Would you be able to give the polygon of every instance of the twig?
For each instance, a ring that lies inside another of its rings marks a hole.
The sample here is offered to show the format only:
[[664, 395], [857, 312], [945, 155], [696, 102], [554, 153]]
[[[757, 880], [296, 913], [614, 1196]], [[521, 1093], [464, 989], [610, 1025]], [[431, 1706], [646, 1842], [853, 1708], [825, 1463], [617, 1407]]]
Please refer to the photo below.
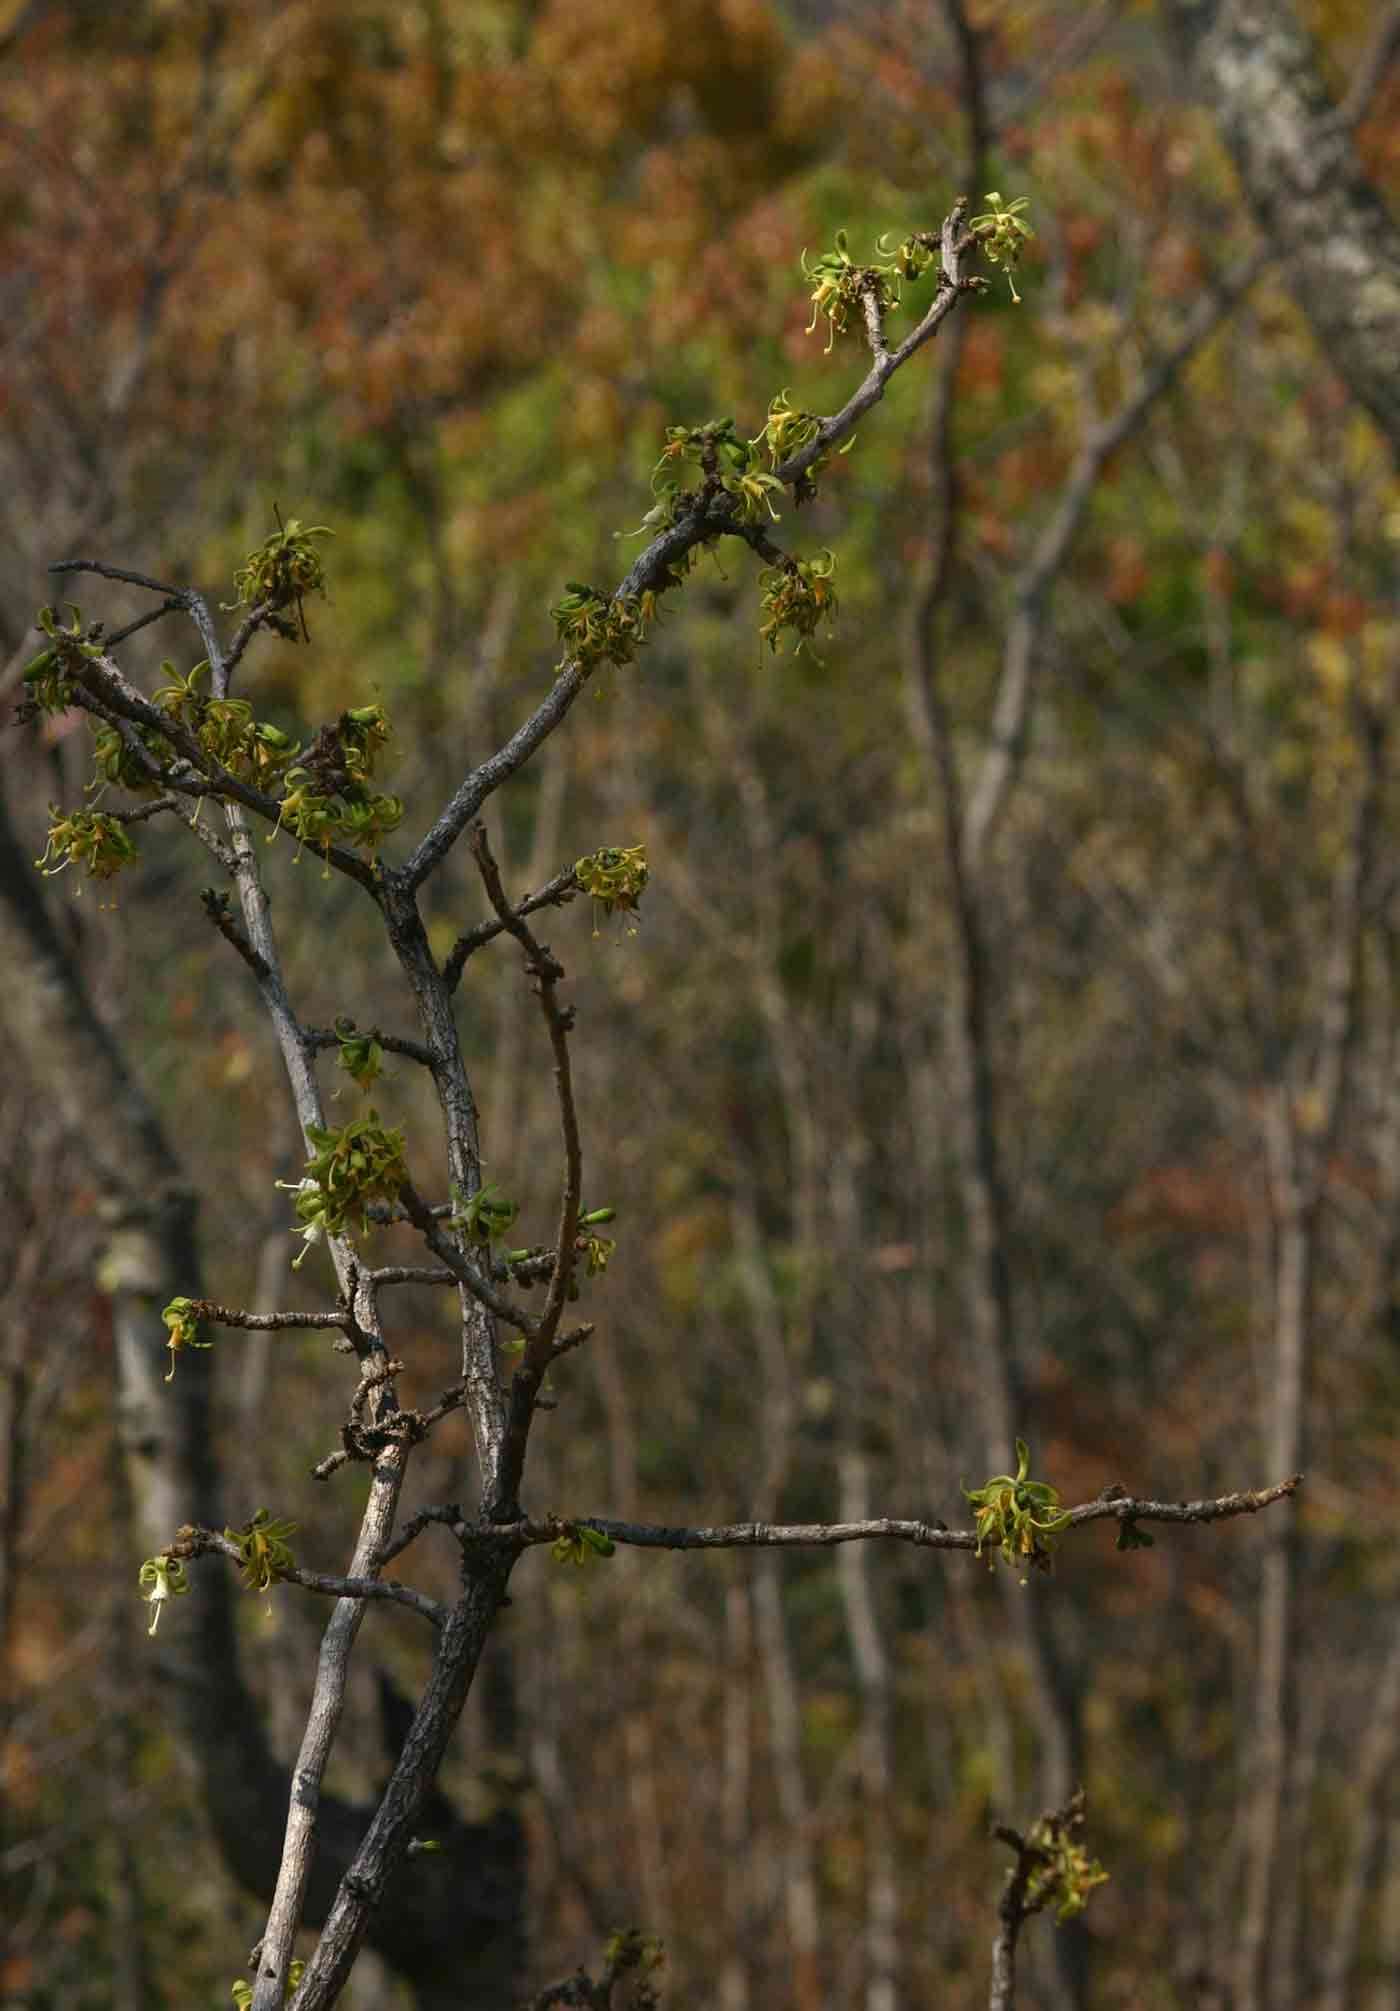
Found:
[[564, 976], [563, 967], [538, 940], [507, 899], [484, 825], [478, 821], [472, 828], [470, 846], [488, 897], [505, 927], [521, 945], [545, 1021], [554, 1061], [554, 1077], [564, 1153], [564, 1169], [555, 1255], [543, 1311], [528, 1338], [524, 1356], [511, 1381], [500, 1491], [505, 1500], [513, 1500], [523, 1469], [530, 1422], [544, 1376], [554, 1356], [557, 1331], [573, 1277], [581, 1208], [582, 1150], [573, 1091], [568, 1036], [574, 1021], [574, 1008], [560, 1004], [557, 986]]
[[[277, 1582], [293, 1584], [326, 1596], [364, 1601], [381, 1600], [404, 1605], [439, 1628], [445, 1623], [447, 1609], [438, 1601], [399, 1582], [357, 1577], [338, 1577], [293, 1566], [277, 1572]], [[207, 1553], [219, 1553], [242, 1565], [244, 1554], [236, 1541], [213, 1530], [186, 1525], [171, 1548], [171, 1555], [193, 1557]]]
[[[466, 962], [475, 951], [504, 932], [507, 923], [498, 916], [462, 934], [455, 943], [444, 965], [443, 976], [449, 990], [454, 990], [459, 982]], [[519, 903], [512, 911], [516, 917], [523, 917], [547, 905], [564, 905], [580, 892], [574, 868], [570, 867], [558, 874], [535, 893]]]
[[[830, 1547], [853, 1541], [890, 1540], [941, 1550], [976, 1551], [980, 1540], [976, 1530], [954, 1530], [937, 1521], [881, 1517], [849, 1522], [788, 1524], [752, 1522], [694, 1527], [631, 1523], [592, 1515], [579, 1518], [529, 1518], [516, 1523], [466, 1525], [463, 1541], [506, 1542], [522, 1548], [554, 1543], [569, 1526], [584, 1522], [618, 1543], [639, 1548], [682, 1550], [785, 1547], [806, 1548]], [[1294, 1495], [1304, 1481], [1300, 1474], [1267, 1489], [1236, 1492], [1219, 1498], [1174, 1502], [1107, 1494], [1067, 1511], [1071, 1526], [1107, 1519], [1121, 1522], [1208, 1523], [1257, 1512]]]

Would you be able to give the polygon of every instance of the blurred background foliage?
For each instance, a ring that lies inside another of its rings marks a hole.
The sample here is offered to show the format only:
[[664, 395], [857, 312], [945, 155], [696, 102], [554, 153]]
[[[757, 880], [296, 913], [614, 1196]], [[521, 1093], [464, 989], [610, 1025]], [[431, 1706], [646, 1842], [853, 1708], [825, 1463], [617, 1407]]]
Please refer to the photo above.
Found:
[[[275, 0], [13, 6], [1, 64], [0, 649], [12, 698], [51, 559], [92, 554], [231, 597], [232, 572], [282, 509], [336, 530], [308, 647], [266, 641], [242, 686], [262, 715], [301, 735], [347, 704], [384, 703], [409, 834], [547, 690], [555, 654], [547, 609], [567, 578], [611, 585], [629, 562], [665, 426], [730, 414], [753, 436], [775, 392], [834, 411], [865, 368], [857, 340], [808, 335], [800, 252], [938, 225], [955, 194], [1029, 194], [1036, 228], [1016, 308], [1001, 278], [891, 390], [783, 541], [838, 552], [839, 628], [800, 658], [760, 650], [754, 564], [738, 549], [703, 559], [634, 667], [605, 674], [490, 813], [508, 888], [521, 893], [597, 845], [646, 843], [652, 875], [637, 936], [568, 908], [544, 932], [570, 970], [590, 1203], [617, 1206], [619, 1251], [585, 1310], [601, 1324], [535, 1434], [529, 1504], [677, 1522], [870, 1511], [967, 1519], [961, 1492], [1011, 1455], [983, 1444], [967, 1163], [949, 1073], [960, 951], [936, 768], [909, 722], [916, 654], [934, 634], [950, 734], [966, 778], [979, 772], [1017, 618], [1032, 611], [1037, 679], [1028, 750], [978, 876], [990, 1079], [1005, 1191], [1018, 1427], [1067, 1501], [1114, 1483], [1168, 1498], [1269, 1483], [1278, 1319], [1268, 1111], [1300, 1090], [1323, 1035], [1322, 969], [1365, 770], [1357, 701], [1383, 706], [1394, 671], [1400, 493], [1384, 446], [1327, 371], [1279, 261], [1268, 262], [1118, 449], [1084, 475], [1076, 532], [1036, 596], [1027, 569], [1083, 470], [1085, 443], [1257, 244], [1221, 146], [1174, 70], [1152, 5], [971, 0], [990, 135], [972, 170], [967, 86], [949, 9], [811, 0]], [[1001, 1587], [968, 1561], [881, 1550], [862, 1559], [624, 1556], [580, 1574], [531, 1556], [446, 1782], [464, 1809], [516, 1801], [531, 1838], [529, 1978], [561, 1973], [624, 1921], [665, 1936], [676, 2004], [978, 2004], [1001, 1868], [987, 1823], [1029, 1814], [1047, 1774], [1036, 1673]], [[97, 1183], [20, 1067], [0, 1087], [6, 1157], [5, 1767], [6, 2011], [225, 2002], [258, 1916], [223, 1874], [149, 1679], [112, 1430]], [[1287, 1835], [1280, 1849], [1281, 2005], [1317, 2003], [1363, 1815], [1373, 1827], [1350, 2003], [1400, 2005], [1400, 1809], [1390, 1767], [1363, 1811], [1354, 1773], [1395, 1655], [1397, 903], [1389, 777], [1357, 935], [1358, 1003], [1318, 1218]], [[1036, 1951], [1028, 2004], [1223, 2005], [1244, 1884], [1261, 1532], [1237, 1523], [1119, 1557], [1102, 1529], [1065, 1544], [1054, 1580], [1016, 1590], [1054, 1642], [1106, 1885], [1074, 1965]], [[330, 1273], [287, 1274], [299, 1140], [246, 973], [198, 913], [206, 856], [153, 824], [112, 908], [51, 889], [59, 921], [198, 1185], [210, 1292], [230, 1304], [317, 1304]], [[306, 1469], [334, 1445], [346, 1388], [322, 1337], [226, 1335], [178, 1372], [214, 1379], [229, 1512], [293, 1515], [306, 1562], [342, 1569], [354, 1469], [315, 1491]], [[556, 1167], [548, 1056], [514, 949], [473, 962], [459, 997], [491, 1179], [522, 1203], [520, 1241], [549, 1236]], [[289, 976], [304, 1018], [413, 1030], [367, 903], [281, 837], [266, 857]], [[282, 1755], [294, 1751], [322, 1613], [286, 1592], [245, 1604], [247, 1662]], [[4, 739], [4, 781], [26, 851], [40, 851], [46, 800], [81, 801], [89, 738], [75, 715]], [[373, 1613], [335, 1777], [360, 1793], [384, 1774], [374, 1667], [412, 1688], [424, 1655], [406, 1623]], [[393, 1307], [411, 1395], [429, 1400], [455, 1373], [453, 1308], [408, 1292]], [[393, 1059], [377, 1097], [426, 1192], [442, 1184], [423, 1087]], [[460, 1416], [416, 1457], [411, 1502], [473, 1497]], [[1320, 1], [1306, 11], [1338, 90], [1359, 57], [1372, 9]], [[438, 952], [482, 912], [467, 862], [453, 858], [426, 900]], [[1357, 135], [1378, 188], [1400, 184], [1400, 105], [1390, 84]], [[127, 646], [138, 676], [198, 652], [168, 624]], [[130, 619], [142, 597], [83, 583], [84, 615]], [[421, 1544], [404, 1575], [446, 1593], [449, 1560]], [[398, 2002], [370, 1964], [349, 2002]]]

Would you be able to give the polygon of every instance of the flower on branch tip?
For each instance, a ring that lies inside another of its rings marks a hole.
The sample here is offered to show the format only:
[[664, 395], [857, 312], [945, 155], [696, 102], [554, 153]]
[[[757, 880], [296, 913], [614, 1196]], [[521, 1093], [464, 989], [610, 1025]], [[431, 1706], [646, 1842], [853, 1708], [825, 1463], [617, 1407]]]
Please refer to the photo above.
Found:
[[976, 1553], [980, 1558], [988, 1545], [995, 1545], [1007, 1565], [1018, 1567], [1028, 1564], [1043, 1570], [1051, 1570], [1056, 1539], [1070, 1521], [1069, 1513], [1059, 1511], [1060, 1493], [1049, 1484], [1029, 1479], [1029, 1452], [1025, 1440], [1016, 1439], [1017, 1473], [996, 1475], [978, 1489], [962, 1489], [974, 1511], [978, 1541]]
[[597, 1558], [614, 1555], [615, 1543], [605, 1533], [586, 1523], [565, 1523], [560, 1534], [551, 1546], [551, 1555], [556, 1562], [566, 1563], [571, 1562], [581, 1568]]
[[185, 1296], [176, 1296], [164, 1309], [161, 1317], [169, 1332], [167, 1344], [172, 1356], [170, 1368], [165, 1381], [173, 1380], [179, 1351], [185, 1348], [210, 1349], [214, 1343], [201, 1337], [201, 1327], [195, 1308], [195, 1303]]
[[153, 1609], [148, 1634], [154, 1636], [165, 1604], [172, 1598], [186, 1594], [190, 1590], [184, 1562], [168, 1553], [162, 1553], [143, 1562], [137, 1575], [143, 1598]]
[[293, 517], [251, 553], [233, 578], [237, 599], [233, 605], [268, 606], [279, 611], [299, 602], [308, 593], [325, 591], [323, 562], [311, 541], [335, 535], [327, 526], [304, 526]]
[[448, 1219], [450, 1226], [462, 1231], [473, 1241], [488, 1246], [505, 1233], [514, 1222], [519, 1212], [517, 1203], [502, 1194], [494, 1184], [481, 1187], [471, 1195], [464, 1197], [455, 1182], [451, 1190], [456, 1209]]
[[598, 909], [608, 916], [620, 910], [634, 913], [649, 879], [649, 869], [644, 845], [628, 848], [606, 847], [575, 862], [573, 870], [580, 889], [591, 897], [595, 908], [594, 935], [598, 934], [596, 918]]
[[[231, 1993], [238, 2011], [250, 2011], [254, 1996], [253, 1988], [245, 1979], [239, 1978], [231, 1985]], [[304, 1960], [297, 1959], [290, 1962], [284, 1998], [289, 1997], [299, 1985], [305, 1968]]]
[[1077, 1796], [1068, 1818], [1042, 1817], [1032, 1828], [1027, 1838], [1028, 1848], [1038, 1854], [1039, 1861], [1028, 1882], [1026, 1892], [1026, 1911], [1037, 1911], [1048, 1906], [1053, 1908], [1057, 1923], [1063, 1923], [1083, 1913], [1093, 1890], [1109, 1880], [1110, 1875], [1099, 1860], [1090, 1856], [1079, 1837], [1083, 1822], [1082, 1800]]
[[74, 864], [83, 865], [89, 877], [107, 880], [135, 861], [139, 850], [124, 825], [116, 817], [100, 812], [76, 811], [65, 815], [57, 805], [49, 805], [50, 825], [45, 853], [34, 863], [49, 878]]
[[797, 654], [816, 631], [819, 623], [833, 623], [838, 612], [838, 599], [831, 583], [836, 559], [827, 549], [807, 561], [791, 560], [763, 571], [759, 576], [761, 607], [766, 619], [760, 623], [759, 636], [775, 654], [781, 652], [783, 631], [790, 629], [798, 635]]
[[1019, 197], [1004, 206], [999, 192], [991, 191], [984, 197], [990, 206], [990, 210], [972, 219], [969, 228], [979, 238], [983, 252], [990, 262], [1004, 266], [1013, 300], [1019, 304], [1021, 297], [1016, 290], [1011, 271], [1018, 262], [1027, 240], [1035, 233], [1023, 214], [1029, 207], [1029, 198]]
[[295, 1559], [286, 1539], [298, 1528], [294, 1522], [273, 1519], [268, 1509], [260, 1508], [247, 1525], [240, 1529], [224, 1528], [224, 1537], [238, 1547], [243, 1584], [246, 1590], [265, 1592], [279, 1579], [295, 1568]]

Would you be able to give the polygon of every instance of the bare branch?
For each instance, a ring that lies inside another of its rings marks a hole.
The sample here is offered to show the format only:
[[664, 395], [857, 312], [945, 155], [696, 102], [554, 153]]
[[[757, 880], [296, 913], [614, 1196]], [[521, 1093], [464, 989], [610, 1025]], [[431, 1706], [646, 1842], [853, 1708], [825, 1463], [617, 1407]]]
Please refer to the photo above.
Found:
[[[463, 933], [456, 941], [443, 967], [443, 977], [450, 991], [456, 989], [467, 961], [475, 951], [504, 932], [508, 924], [498, 916]], [[534, 894], [517, 904], [511, 913], [522, 918], [548, 905], [562, 905], [573, 899], [579, 891], [575, 869], [571, 867], [556, 875]]]
[[[696, 1527], [637, 1524], [590, 1516], [569, 1519], [552, 1517], [498, 1525], [466, 1525], [463, 1542], [506, 1542], [525, 1547], [553, 1543], [571, 1526], [585, 1523], [618, 1543], [640, 1548], [680, 1550], [762, 1548], [823, 1548], [856, 1541], [888, 1540], [941, 1550], [977, 1551], [979, 1540], [976, 1530], [952, 1530], [940, 1522], [882, 1517], [842, 1523], [778, 1524], [755, 1522]], [[1255, 1513], [1295, 1494], [1304, 1477], [1296, 1475], [1272, 1487], [1233, 1493], [1219, 1498], [1176, 1502], [1107, 1494], [1066, 1512], [1071, 1526], [1103, 1520], [1181, 1524], [1203, 1524]]]
[[[327, 1596], [364, 1602], [380, 1600], [403, 1605], [441, 1629], [448, 1611], [440, 1602], [397, 1581], [357, 1577], [338, 1577], [294, 1567], [279, 1571], [276, 1580]], [[221, 1554], [242, 1565], [244, 1556], [237, 1542], [221, 1533], [187, 1524], [171, 1548], [171, 1555], [192, 1557], [208, 1553]]]

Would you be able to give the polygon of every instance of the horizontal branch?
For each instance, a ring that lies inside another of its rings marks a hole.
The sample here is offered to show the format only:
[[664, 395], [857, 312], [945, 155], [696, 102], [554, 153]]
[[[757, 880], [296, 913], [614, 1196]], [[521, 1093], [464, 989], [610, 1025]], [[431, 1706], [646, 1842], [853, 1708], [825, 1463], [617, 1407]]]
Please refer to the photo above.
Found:
[[344, 1308], [320, 1312], [278, 1312], [262, 1314], [227, 1307], [208, 1300], [191, 1300], [189, 1306], [189, 1317], [214, 1326], [259, 1331], [275, 1331], [285, 1329], [323, 1330], [330, 1329], [345, 1330], [354, 1323], [352, 1314]]
[[[447, 1609], [438, 1601], [395, 1580], [338, 1577], [293, 1566], [277, 1572], [277, 1582], [291, 1584], [325, 1596], [368, 1601], [380, 1600], [405, 1606], [440, 1629], [446, 1621]], [[220, 1554], [243, 1566], [244, 1554], [236, 1541], [213, 1530], [188, 1525], [181, 1530], [177, 1543], [171, 1547], [171, 1554], [194, 1556], [210, 1553]]]
[[[436, 1065], [433, 1055], [425, 1045], [411, 1039], [385, 1034], [377, 1028], [356, 1028], [352, 1029], [354, 1038], [371, 1038], [384, 1050], [412, 1060], [431, 1071]], [[341, 1037], [334, 1030], [309, 1027], [304, 1031], [307, 1044], [314, 1051], [325, 1051], [339, 1045]]]
[[[524, 1548], [553, 1543], [571, 1527], [584, 1523], [619, 1543], [635, 1547], [672, 1550], [731, 1549], [759, 1547], [825, 1548], [856, 1541], [898, 1541], [933, 1549], [975, 1551], [980, 1543], [976, 1530], [951, 1530], [941, 1522], [883, 1517], [850, 1522], [787, 1524], [753, 1522], [695, 1527], [639, 1524], [592, 1516], [570, 1519], [553, 1516], [497, 1525], [468, 1524], [463, 1531], [464, 1542], [501, 1540]], [[1172, 1502], [1108, 1493], [1066, 1512], [1071, 1526], [1107, 1519], [1120, 1522], [1209, 1523], [1257, 1512], [1296, 1493], [1304, 1476], [1296, 1475], [1270, 1488], [1238, 1492], [1212, 1499]]]

